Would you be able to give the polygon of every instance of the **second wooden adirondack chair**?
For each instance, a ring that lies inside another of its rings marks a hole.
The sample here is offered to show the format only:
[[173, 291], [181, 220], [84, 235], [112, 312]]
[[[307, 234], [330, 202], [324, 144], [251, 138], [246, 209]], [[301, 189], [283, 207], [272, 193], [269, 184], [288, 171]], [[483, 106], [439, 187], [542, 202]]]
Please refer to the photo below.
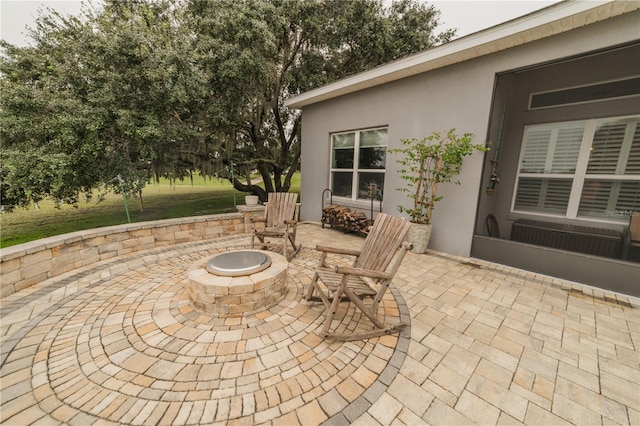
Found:
[[295, 244], [296, 232], [299, 214], [299, 203], [297, 203], [298, 193], [269, 193], [268, 201], [265, 205], [265, 214], [263, 218], [255, 218], [251, 220], [254, 222], [254, 230], [251, 241], [251, 247], [260, 246], [263, 248], [274, 248], [281, 247], [283, 255], [288, 261], [295, 256], [300, 249], [300, 246]]

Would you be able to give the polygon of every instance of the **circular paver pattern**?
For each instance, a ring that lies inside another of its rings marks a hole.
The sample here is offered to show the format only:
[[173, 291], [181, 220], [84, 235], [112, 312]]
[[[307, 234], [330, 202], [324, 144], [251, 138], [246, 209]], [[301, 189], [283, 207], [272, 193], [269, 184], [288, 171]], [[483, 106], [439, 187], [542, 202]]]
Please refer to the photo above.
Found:
[[[97, 265], [82, 272], [82, 286], [67, 278], [67, 296], [53, 304], [23, 327], [11, 341], [2, 344], [2, 378], [17, 374], [19, 365], [31, 365], [30, 374], [20, 382], [37, 399], [31, 403], [47, 414], [43, 417], [63, 423], [88, 423], [101, 419], [120, 424], [203, 424], [236, 420], [252, 425], [278, 419], [287, 423], [319, 424], [326, 421], [348, 422], [360, 415], [382, 394], [401, 365], [408, 346], [408, 329], [399, 335], [346, 343], [325, 341], [316, 334], [324, 319], [322, 303], [310, 304], [302, 300], [303, 289], [309, 282], [318, 254], [304, 248], [290, 264], [287, 296], [272, 308], [236, 318], [215, 318], [194, 310], [187, 297], [187, 269], [192, 263], [229, 249], [230, 239], [224, 243], [192, 243], [140, 253]], [[339, 331], [370, 329], [371, 324], [346, 303], [342, 303], [334, 324], [340, 322]], [[390, 321], [410, 321], [400, 294], [394, 291], [383, 299], [379, 312]], [[49, 293], [64, 281], [51, 280]], [[238, 238], [234, 243], [242, 247], [246, 239]], [[3, 405], [3, 412], [11, 415], [11, 408]], [[47, 285], [38, 290], [47, 295]]]

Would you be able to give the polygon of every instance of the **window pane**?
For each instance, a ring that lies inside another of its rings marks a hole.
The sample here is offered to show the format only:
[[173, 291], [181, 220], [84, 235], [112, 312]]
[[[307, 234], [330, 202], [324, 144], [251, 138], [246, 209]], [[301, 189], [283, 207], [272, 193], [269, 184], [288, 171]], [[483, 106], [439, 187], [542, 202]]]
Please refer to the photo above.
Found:
[[572, 183], [572, 179], [556, 179], [534, 178], [520, 178], [518, 182], [518, 186], [514, 208], [515, 210], [537, 212], [541, 212], [565, 214], [567, 209]]
[[587, 174], [616, 174], [616, 172], [625, 134], [627, 127], [627, 123], [607, 123], [600, 126], [596, 131], [591, 148], [590, 156], [587, 168]]
[[605, 212], [610, 209], [609, 201], [612, 194], [612, 181], [601, 181], [590, 179], [586, 179], [584, 183], [583, 190], [581, 196], [578, 212], [578, 216], [587, 217], [605, 217]]
[[333, 149], [353, 148], [355, 144], [355, 133], [346, 133], [342, 134], [332, 135]]
[[373, 196], [378, 196], [382, 199], [382, 193], [384, 185], [384, 173], [372, 173], [362, 172], [358, 174], [358, 198], [370, 198]]
[[632, 145], [629, 154], [625, 170], [625, 174], [629, 175], [632, 174], [640, 175], [640, 123], [636, 122], [636, 126], [635, 131], [633, 136]]
[[386, 148], [363, 148], [361, 147], [359, 151], [359, 169], [385, 169], [386, 152]]
[[640, 181], [625, 181], [621, 182], [619, 194], [615, 204], [615, 209], [619, 211], [625, 211], [628, 213], [632, 210], [640, 210]]
[[522, 173], [536, 173], [573, 174], [575, 171], [584, 132], [584, 123], [568, 123], [559, 128], [553, 128], [538, 126], [528, 128], [525, 136], [524, 149], [520, 171]]
[[548, 156], [548, 150], [551, 137], [551, 129], [544, 129], [538, 130], [534, 128], [530, 128], [527, 132], [525, 139], [524, 153], [520, 170], [521, 173], [545, 173], [545, 168], [546, 160]]
[[560, 90], [551, 92], [535, 94], [532, 96], [530, 106], [533, 109], [553, 106], [568, 105], [568, 104], [595, 101], [619, 97], [637, 95], [640, 91], [640, 78], [635, 77], [618, 81], [601, 83], [580, 87]]
[[352, 169], [354, 162], [354, 148], [350, 149], [337, 149], [333, 151], [332, 168], [337, 169]]
[[615, 220], [626, 221], [631, 211], [640, 209], [640, 181], [611, 181], [587, 179], [584, 184], [579, 207], [578, 215], [584, 217], [589, 217], [606, 218], [610, 220]]
[[546, 187], [543, 185], [544, 192], [540, 195], [544, 195], [543, 211], [552, 212], [565, 213], [567, 208], [572, 184], [572, 181], [567, 179], [550, 179], [546, 181]]
[[584, 125], [559, 129], [550, 171], [552, 173], [556, 173], [573, 174], [575, 171], [584, 131]]
[[360, 147], [366, 147], [387, 146], [387, 129], [379, 129], [366, 131], [361, 132], [360, 139]]
[[332, 188], [333, 195], [347, 197], [351, 197], [352, 193], [353, 172], [332, 172]]
[[344, 134], [332, 135], [332, 168], [347, 169], [352, 169], [354, 164], [354, 159], [355, 133], [346, 133]]

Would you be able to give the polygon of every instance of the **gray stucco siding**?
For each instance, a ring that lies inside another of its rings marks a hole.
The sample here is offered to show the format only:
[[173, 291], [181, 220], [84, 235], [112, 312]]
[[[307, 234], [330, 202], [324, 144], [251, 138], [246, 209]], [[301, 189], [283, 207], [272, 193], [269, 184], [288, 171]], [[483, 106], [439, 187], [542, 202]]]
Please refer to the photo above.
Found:
[[[302, 201], [301, 217], [305, 220], [321, 220], [321, 192], [329, 186], [330, 145], [329, 133], [388, 125], [388, 148], [399, 148], [401, 139], [414, 137], [421, 138], [436, 130], [445, 131], [453, 127], [460, 133], [470, 132], [476, 135], [475, 141], [484, 141], [493, 85], [493, 76], [491, 72], [481, 72], [461, 65], [431, 72], [428, 78], [417, 76], [319, 104], [304, 109], [302, 135], [303, 144], [302, 165]], [[438, 205], [434, 214], [432, 244], [447, 252], [460, 253], [469, 252], [476, 207], [468, 208], [470, 199], [477, 200], [483, 155], [478, 153], [466, 161], [459, 179], [462, 185], [446, 184], [441, 186], [441, 192], [447, 195]], [[396, 154], [388, 154], [386, 165], [383, 211], [399, 215], [396, 205], [407, 204], [410, 200], [396, 188], [403, 186], [404, 182], [397, 173]], [[369, 201], [355, 204], [341, 200], [340, 204], [357, 206], [368, 212], [370, 207]], [[448, 87], [453, 73], [455, 81], [466, 82], [452, 89]]]

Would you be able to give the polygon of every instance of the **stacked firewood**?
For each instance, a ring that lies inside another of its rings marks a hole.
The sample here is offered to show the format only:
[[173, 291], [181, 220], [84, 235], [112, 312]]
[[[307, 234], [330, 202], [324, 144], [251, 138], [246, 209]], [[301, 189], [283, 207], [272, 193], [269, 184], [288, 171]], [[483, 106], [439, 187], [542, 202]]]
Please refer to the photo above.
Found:
[[322, 223], [328, 224], [333, 228], [351, 232], [357, 232], [367, 234], [372, 223], [363, 212], [349, 209], [348, 207], [337, 205], [329, 205], [322, 210]]

